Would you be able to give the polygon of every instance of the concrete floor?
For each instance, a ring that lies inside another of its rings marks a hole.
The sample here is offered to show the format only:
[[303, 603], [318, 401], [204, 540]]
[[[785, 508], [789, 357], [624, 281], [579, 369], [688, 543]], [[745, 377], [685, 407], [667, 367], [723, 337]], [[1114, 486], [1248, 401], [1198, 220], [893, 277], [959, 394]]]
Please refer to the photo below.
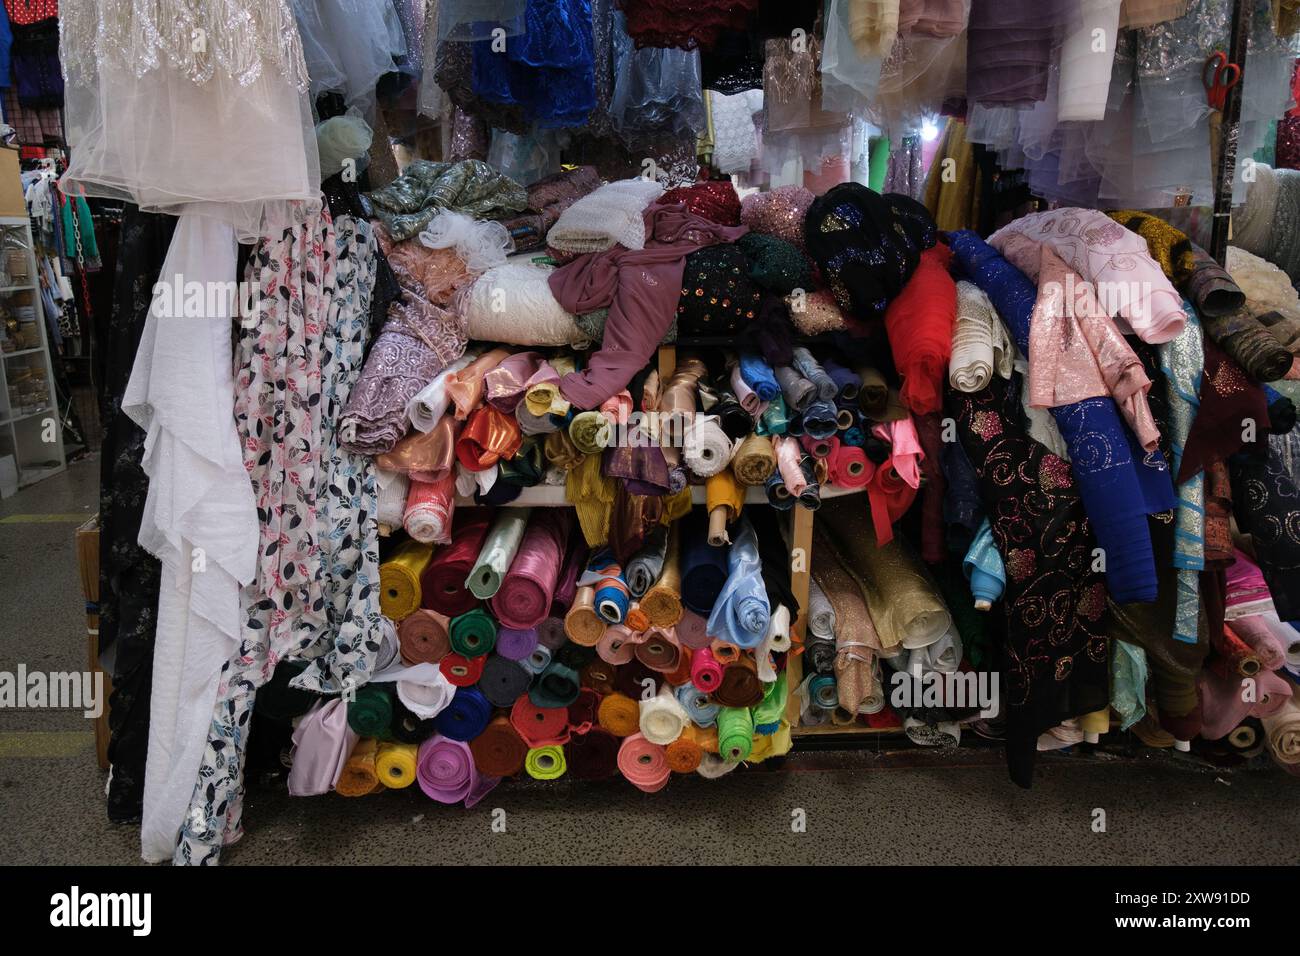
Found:
[[[1112, 864], [1293, 864], [1300, 856], [1300, 782], [1271, 768], [1219, 773], [1156, 752], [1130, 759], [1045, 755], [1031, 792], [1009, 784], [997, 751], [975, 749], [948, 756], [913, 751], [815, 752], [794, 756], [777, 772], [743, 770], [717, 781], [677, 778], [659, 795], [644, 795], [618, 780], [600, 784], [509, 782], [471, 811], [433, 804], [414, 788], [356, 800], [328, 797], [292, 800], [280, 789], [252, 789], [245, 804], [246, 837], [222, 856], [226, 864], [469, 863], [609, 863]], [[104, 774], [95, 767], [90, 727], [77, 712], [0, 710], [0, 813], [8, 839], [0, 843], [0, 864], [138, 864], [138, 831], [108, 824], [103, 807]], [[91, 459], [0, 504], [0, 561], [4, 614], [0, 616], [0, 669], [80, 670], [85, 666], [83, 605], [73, 542], [74, 528], [95, 510], [98, 463]], [[1095, 808], [1106, 810], [1106, 833], [1092, 831]], [[805, 811], [806, 832], [791, 832], [795, 810]], [[493, 829], [494, 811], [505, 811], [505, 833]]]

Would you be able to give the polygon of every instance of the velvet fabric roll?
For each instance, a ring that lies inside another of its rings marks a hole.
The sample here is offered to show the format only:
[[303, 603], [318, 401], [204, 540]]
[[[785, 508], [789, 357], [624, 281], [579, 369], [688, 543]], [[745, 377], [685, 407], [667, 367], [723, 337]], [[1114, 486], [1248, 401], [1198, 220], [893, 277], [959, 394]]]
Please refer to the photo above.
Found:
[[373, 738], [359, 738], [354, 746], [335, 784], [335, 792], [344, 797], [359, 797], [373, 793], [380, 784], [376, 767], [377, 756], [379, 741]]
[[469, 658], [454, 652], [443, 657], [439, 664], [439, 669], [451, 684], [458, 687], [470, 687], [478, 682], [487, 659], [485, 655]]
[[581, 688], [580, 678], [577, 670], [558, 658], [553, 658], [546, 668], [534, 678], [528, 690], [529, 699], [536, 706], [546, 708], [566, 708], [576, 700]]
[[742, 518], [737, 524], [734, 541], [727, 553], [728, 566], [727, 577], [713, 604], [708, 621], [708, 632], [728, 640], [739, 647], [749, 649], [756, 648], [766, 634], [770, 618], [770, 609], [762, 577], [757, 538], [751, 524]]
[[393, 719], [389, 729], [389, 734], [394, 741], [417, 746], [436, 732], [436, 720], [432, 717], [422, 718], [405, 705], [400, 695], [393, 703]]
[[719, 713], [717, 720], [719, 755], [725, 760], [733, 763], [745, 760], [749, 757], [753, 744], [754, 728], [751, 714], [747, 707], [738, 707], [724, 706]]
[[429, 663], [438, 663], [451, 649], [448, 630], [448, 618], [436, 612], [420, 608], [402, 620], [397, 630], [402, 659], [406, 664]]
[[532, 680], [532, 674], [518, 662], [493, 654], [486, 660], [478, 686], [483, 695], [493, 706], [506, 708], [510, 707], [519, 696], [526, 693]]
[[715, 548], [708, 543], [707, 524], [694, 512], [683, 524], [681, 546], [681, 602], [685, 607], [702, 615], [709, 615], [726, 582], [728, 574], [727, 553], [726, 548]]
[[525, 694], [518, 699], [511, 708], [510, 719], [512, 725], [529, 749], [567, 741], [569, 737], [568, 724], [568, 712], [566, 708], [544, 708], [534, 705]]
[[502, 657], [512, 661], [526, 661], [538, 645], [538, 632], [536, 628], [519, 629], [498, 627], [495, 649], [496, 653]]
[[496, 645], [496, 623], [488, 613], [481, 608], [475, 608], [451, 620], [448, 631], [451, 650], [466, 658], [480, 657], [490, 653]]
[[451, 544], [437, 550], [421, 575], [421, 597], [423, 606], [449, 617], [463, 613], [474, 607], [478, 599], [465, 586], [465, 581], [476, 562], [489, 528], [489, 516], [477, 511], [459, 513], [454, 524]]
[[624, 570], [624, 576], [632, 596], [638, 599], [645, 595], [662, 573], [668, 548], [669, 529], [662, 524], [651, 531], [642, 547], [627, 564]]
[[671, 773], [662, 747], [649, 742], [638, 732], [625, 737], [620, 747], [617, 760], [620, 773], [637, 788], [648, 793], [658, 792], [666, 785]]
[[348, 726], [361, 737], [385, 737], [392, 720], [393, 704], [392, 691], [389, 686], [382, 684], [366, 684], [357, 690], [354, 698], [348, 702]]
[[385, 561], [380, 564], [380, 600], [382, 613], [397, 623], [420, 607], [422, 596], [420, 582], [421, 576], [431, 560], [432, 550], [428, 545], [413, 541], [406, 541]]
[[695, 650], [705, 648], [710, 646], [712, 639], [707, 633], [707, 622], [704, 617], [691, 611], [685, 611], [675, 627], [675, 632], [680, 643], [685, 647]]
[[496, 618], [504, 625], [516, 628], [533, 628], [547, 617], [558, 582], [571, 525], [571, 516], [561, 509], [537, 509], [532, 513], [513, 559], [490, 603]]
[[625, 737], [638, 732], [640, 715], [637, 700], [616, 691], [603, 697], [598, 709], [597, 716], [601, 727], [616, 737]]
[[606, 630], [607, 623], [595, 609], [595, 589], [591, 587], [580, 587], [577, 591], [574, 601], [564, 618], [564, 631], [573, 642], [582, 646], [594, 647]]
[[417, 749], [416, 744], [389, 742], [379, 743], [376, 759], [376, 770], [379, 781], [386, 787], [393, 789], [401, 789], [409, 786], [416, 781]]
[[[763, 699], [763, 685], [758, 677], [755, 663], [751, 657], [744, 655], [723, 668], [722, 677], [716, 690], [712, 692], [713, 699], [725, 707], [752, 707]], [[691, 681], [696, 682], [694, 673]]]
[[573, 737], [564, 747], [569, 776], [579, 780], [603, 780], [616, 775], [618, 771], [617, 758], [621, 739], [600, 727], [594, 727], [587, 734]]
[[669, 674], [676, 670], [682, 658], [682, 651], [674, 630], [655, 627], [645, 632], [641, 640], [633, 645], [635, 657], [651, 669], [662, 673]]
[[479, 782], [478, 772], [469, 746], [461, 741], [436, 735], [420, 745], [417, 756], [416, 779], [422, 791], [430, 798], [440, 803], [449, 804], [460, 802], [468, 798]]
[[506, 715], [500, 715], [492, 719], [482, 733], [468, 743], [477, 770], [485, 776], [496, 777], [514, 776], [522, 770], [528, 748]]
[[677, 739], [665, 746], [664, 751], [666, 760], [670, 769], [676, 773], [690, 773], [696, 771], [704, 758], [705, 752], [702, 746], [696, 741], [694, 728], [689, 725]]
[[603, 659], [598, 659], [587, 664], [580, 673], [580, 682], [583, 688], [592, 690], [602, 697], [615, 691], [615, 665]]
[[526, 509], [504, 508], [497, 512], [483, 540], [473, 567], [465, 581], [465, 585], [477, 599], [486, 600], [492, 598], [500, 588], [503, 580], [517, 554], [528, 524], [529, 513]]
[[491, 717], [492, 706], [478, 687], [459, 687], [451, 702], [436, 718], [438, 733], [451, 740], [464, 741], [471, 740], [483, 731]]

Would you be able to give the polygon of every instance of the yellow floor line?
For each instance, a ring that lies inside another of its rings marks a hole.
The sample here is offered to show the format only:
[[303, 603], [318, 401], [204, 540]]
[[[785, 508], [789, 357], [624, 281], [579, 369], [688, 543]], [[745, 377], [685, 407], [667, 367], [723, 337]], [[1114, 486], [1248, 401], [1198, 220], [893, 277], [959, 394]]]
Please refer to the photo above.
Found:
[[91, 512], [77, 514], [14, 514], [0, 518], [0, 524], [41, 523], [80, 523], [91, 517]]
[[94, 734], [86, 731], [69, 731], [47, 732], [31, 731], [0, 733], [0, 758], [30, 757], [39, 758], [63, 758], [75, 756], [94, 746]]

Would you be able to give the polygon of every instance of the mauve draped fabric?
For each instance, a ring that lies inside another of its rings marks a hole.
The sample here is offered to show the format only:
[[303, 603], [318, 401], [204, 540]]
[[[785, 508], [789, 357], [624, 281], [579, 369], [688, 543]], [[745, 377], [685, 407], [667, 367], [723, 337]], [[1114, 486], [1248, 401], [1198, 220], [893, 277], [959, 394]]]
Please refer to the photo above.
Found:
[[567, 312], [580, 313], [609, 308], [601, 349], [590, 356], [585, 370], [565, 375], [561, 384], [564, 397], [580, 409], [593, 409], [627, 386], [636, 372], [646, 365], [672, 322], [680, 293], [685, 257], [694, 250], [718, 243], [733, 242], [748, 231], [747, 226], [725, 227], [694, 215], [682, 205], [653, 205], [643, 213], [647, 240], [643, 249], [629, 250], [619, 246], [605, 252], [584, 255], [552, 273], [548, 281], [557, 301]]
[[1055, 42], [1079, 19], [1077, 0], [972, 0], [967, 30], [967, 101], [973, 104], [1026, 107], [1045, 99]]
[[[1116, 601], [1153, 601], [1156, 591], [1155, 567], [1147, 515], [1175, 509], [1176, 501], [1168, 467], [1159, 451], [1145, 454], [1123, 424], [1113, 399], [1104, 396], [1052, 409], [1052, 414], [1070, 451], [1071, 469], [1097, 539], [1106, 556], [1107, 585]], [[1024, 355], [1029, 353], [1030, 316], [1038, 294], [1034, 284], [970, 229], [948, 234], [955, 257], [966, 272], [988, 295]]]

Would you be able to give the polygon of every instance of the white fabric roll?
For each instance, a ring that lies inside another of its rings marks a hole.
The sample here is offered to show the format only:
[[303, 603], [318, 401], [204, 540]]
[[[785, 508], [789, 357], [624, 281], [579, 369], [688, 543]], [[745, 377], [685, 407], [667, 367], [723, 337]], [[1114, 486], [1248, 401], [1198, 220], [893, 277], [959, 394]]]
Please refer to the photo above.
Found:
[[682, 706], [669, 686], [665, 683], [654, 698], [639, 700], [639, 728], [642, 735], [652, 743], [664, 746], [678, 739], [690, 722], [689, 714]]
[[490, 270], [477, 279], [465, 297], [466, 318], [470, 340], [539, 347], [586, 344], [587, 336], [578, 326], [574, 317], [560, 306], [549, 286], [550, 267], [535, 264], [524, 257], [516, 258]]
[[449, 400], [446, 391], [446, 383], [449, 376], [471, 364], [478, 356], [477, 351], [469, 351], [459, 359], [447, 366], [427, 385], [410, 400], [407, 411], [413, 427], [424, 433], [430, 432], [446, 412], [449, 405]]
[[457, 689], [439, 670], [434, 674], [418, 681], [410, 680], [400, 680], [396, 682], [396, 691], [398, 699], [413, 713], [421, 719], [427, 719], [437, 716], [451, 703]]

